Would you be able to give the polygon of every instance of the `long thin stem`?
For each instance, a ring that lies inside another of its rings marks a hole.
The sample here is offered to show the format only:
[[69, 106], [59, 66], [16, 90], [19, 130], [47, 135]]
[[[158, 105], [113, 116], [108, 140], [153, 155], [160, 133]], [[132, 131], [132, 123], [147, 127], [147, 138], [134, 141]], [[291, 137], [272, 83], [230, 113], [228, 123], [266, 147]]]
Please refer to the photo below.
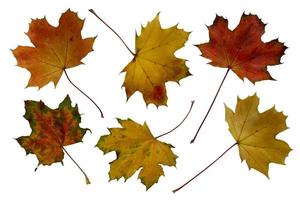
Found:
[[67, 73], [65, 69], [64, 68], [64, 73], [66, 76], [69, 82], [80, 92], [86, 97], [96, 106], [100, 113], [102, 118], [104, 118], [104, 116], [102, 110], [100, 108], [92, 98], [91, 98], [77, 86], [72, 82]]
[[97, 15], [93, 9], [89, 9], [89, 13], [90, 12], [93, 14], [106, 26], [118, 37], [127, 49], [134, 57], [135, 55], [135, 54], [128, 46], [118, 33], [110, 26], [102, 19]]
[[90, 184], [91, 183], [88, 177], [84, 171], [79, 165], [72, 157], [64, 147], [62, 147], [63, 150], [68, 156], [75, 164], [83, 174], [85, 177], [86, 184]]
[[196, 178], [208, 169], [222, 157], [231, 149], [238, 144], [236, 143], [235, 143], [232, 145], [226, 150], [217, 158], [206, 167], [193, 177], [181, 186], [176, 189], [172, 191], [174, 193], [178, 191], [187, 185]]
[[169, 131], [162, 134], [156, 137], [156, 139], [166, 135], [172, 132], [178, 128], [178, 127], [182, 125], [182, 124], [186, 119], [189, 115], [193, 107], [195, 101], [193, 101], [195, 100], [191, 101], [191, 104], [189, 110], [186, 115], [183, 119], [179, 124]]
[[194, 143], [194, 142], [196, 139], [200, 130], [209, 114], [213, 106], [223, 84], [230, 70], [228, 67], [228, 70], [226, 72], [225, 76], [224, 76], [220, 85], [215, 95], [207, 112], [200, 125], [194, 137], [190, 142], [190, 143]]

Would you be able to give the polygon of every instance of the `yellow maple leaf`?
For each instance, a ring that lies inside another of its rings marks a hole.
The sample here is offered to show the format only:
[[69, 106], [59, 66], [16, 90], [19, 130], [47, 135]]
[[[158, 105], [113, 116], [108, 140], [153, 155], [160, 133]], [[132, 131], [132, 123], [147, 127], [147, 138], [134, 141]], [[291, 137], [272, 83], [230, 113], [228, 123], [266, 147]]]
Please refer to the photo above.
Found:
[[109, 128], [110, 134], [101, 137], [96, 146], [102, 150], [105, 154], [112, 151], [115, 151], [117, 155], [117, 159], [110, 163], [110, 169], [109, 174], [110, 180], [123, 178], [127, 179], [133, 175], [138, 170], [142, 168], [139, 173], [139, 177], [147, 189], [157, 182], [160, 176], [165, 174], [164, 173], [161, 165], [175, 166], [177, 157], [171, 150], [172, 146], [168, 144], [158, 141], [151, 133], [146, 123], [141, 125], [131, 120], [132, 119], [122, 120], [118, 119], [118, 122], [121, 124], [122, 128]]
[[84, 22], [84, 21], [79, 18], [77, 14], [69, 9], [64, 13], [61, 16], [58, 27], [54, 27], [47, 22], [46, 18], [32, 20], [29, 26], [29, 30], [27, 34], [31, 41], [34, 47], [24, 46], [19, 46], [14, 50], [12, 51], [18, 62], [17, 65], [28, 70], [32, 74], [27, 86], [36, 86], [40, 88], [51, 82], [56, 86], [65, 69], [74, 67], [78, 65], [82, 64], [81, 59], [91, 52], [95, 37], [82, 39], [81, 32]]
[[229, 126], [229, 130], [236, 141], [239, 149], [241, 160], [246, 160], [249, 169], [254, 168], [268, 177], [269, 163], [284, 164], [285, 159], [291, 150], [288, 144], [282, 140], [276, 139], [277, 134], [287, 129], [286, 122], [287, 117], [281, 112], [277, 112], [274, 106], [260, 114], [258, 110], [259, 100], [255, 93], [255, 95], [242, 99], [238, 98], [235, 113], [225, 105], [226, 113], [226, 120]]
[[190, 33], [176, 27], [177, 25], [166, 29], [162, 29], [159, 20], [158, 14], [152, 21], [148, 23], [146, 27], [142, 27], [140, 36], [136, 36], [136, 52], [132, 61], [124, 68], [122, 72], [126, 72], [125, 80], [123, 84], [128, 98], [137, 91], [141, 92], [147, 105], [151, 103], [155, 104], [157, 106], [162, 105], [166, 105], [167, 99], [165, 83], [169, 81], [173, 81], [177, 82], [181, 79], [190, 75], [189, 71], [185, 64], [186, 60], [177, 58], [174, 55], [175, 51], [184, 46], [184, 44], [187, 40]]

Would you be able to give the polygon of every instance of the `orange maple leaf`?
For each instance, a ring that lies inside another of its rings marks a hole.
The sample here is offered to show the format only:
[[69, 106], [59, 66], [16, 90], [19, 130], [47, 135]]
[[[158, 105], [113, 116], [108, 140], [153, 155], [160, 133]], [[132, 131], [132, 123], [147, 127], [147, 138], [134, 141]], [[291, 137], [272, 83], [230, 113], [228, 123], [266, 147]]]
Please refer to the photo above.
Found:
[[91, 52], [95, 37], [82, 39], [81, 32], [85, 21], [80, 19], [77, 14], [69, 9], [64, 13], [61, 16], [58, 27], [51, 26], [45, 18], [32, 20], [29, 26], [29, 30], [27, 34], [31, 41], [34, 47], [24, 46], [19, 46], [14, 50], [12, 51], [18, 62], [17, 65], [28, 70], [32, 74], [27, 86], [36, 86], [40, 88], [52, 81], [56, 86], [65, 69], [74, 67], [78, 65], [82, 64], [81, 59]]
[[250, 15], [243, 14], [238, 26], [233, 30], [228, 30], [228, 20], [216, 15], [214, 22], [211, 26], [208, 26], [210, 41], [207, 43], [196, 45], [202, 53], [202, 56], [211, 60], [210, 64], [217, 67], [228, 68], [232, 70], [240, 79], [246, 78], [253, 82], [264, 80], [273, 80], [273, 79], [267, 70], [267, 66], [280, 64], [280, 59], [287, 48], [284, 44], [275, 39], [269, 42], [264, 43], [261, 39], [261, 37], [264, 33], [265, 29], [265, 24], [259, 19], [257, 15]]

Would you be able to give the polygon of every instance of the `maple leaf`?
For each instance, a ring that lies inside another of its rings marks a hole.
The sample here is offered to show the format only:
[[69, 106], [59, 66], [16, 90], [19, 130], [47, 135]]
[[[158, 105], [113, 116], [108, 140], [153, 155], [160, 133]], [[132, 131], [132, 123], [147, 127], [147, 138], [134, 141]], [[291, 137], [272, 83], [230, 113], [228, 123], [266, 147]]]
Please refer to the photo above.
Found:
[[281, 112], [277, 112], [274, 106], [260, 114], [258, 110], [259, 100], [256, 94], [243, 100], [238, 98], [235, 113], [225, 105], [226, 113], [226, 120], [229, 126], [229, 130], [238, 144], [241, 161], [246, 160], [249, 169], [254, 168], [268, 177], [269, 163], [274, 162], [272, 163], [284, 164], [285, 159], [291, 150], [288, 144], [282, 140], [276, 139], [277, 134], [287, 129], [286, 122], [287, 117]]
[[264, 80], [273, 80], [273, 79], [267, 70], [267, 66], [280, 64], [280, 59], [287, 47], [277, 39], [264, 43], [261, 38], [265, 30], [265, 24], [259, 19], [257, 15], [250, 15], [243, 14], [238, 26], [232, 31], [228, 29], [228, 21], [222, 17], [216, 16], [213, 24], [208, 27], [210, 40], [208, 43], [196, 45], [202, 53], [202, 56], [211, 60], [210, 64], [217, 67], [228, 68], [232, 70], [241, 79], [246, 78], [253, 82]]
[[17, 138], [18, 143], [24, 148], [27, 154], [35, 154], [40, 164], [46, 165], [50, 165], [56, 162], [62, 162], [64, 155], [64, 150], [63, 146], [65, 146], [80, 142], [82, 142], [82, 139], [88, 129], [84, 129], [79, 126], [81, 119], [78, 109], [77, 105], [74, 107], [72, 107], [70, 98], [67, 95], [66, 97], [57, 109], [52, 109], [46, 106], [42, 101], [38, 102], [34, 101], [25, 101], [25, 106], [26, 112], [24, 117], [30, 124], [32, 131], [30, 136], [24, 136]]
[[162, 29], [159, 20], [158, 14], [152, 21], [148, 23], [146, 27], [142, 27], [140, 36], [136, 36], [136, 52], [132, 61], [121, 71], [126, 73], [125, 79], [123, 85], [126, 91], [127, 99], [137, 91], [141, 92], [147, 105], [151, 103], [155, 104], [157, 106], [162, 105], [166, 105], [167, 101], [167, 97], [165, 83], [169, 81], [174, 81], [179, 82], [179, 80], [190, 75], [189, 71], [185, 64], [186, 60], [177, 58], [174, 55], [175, 51], [184, 46], [184, 44], [187, 40], [190, 33], [187, 32], [174, 26], [166, 29]]
[[27, 86], [36, 86], [40, 88], [52, 81], [56, 86], [65, 69], [74, 67], [78, 65], [82, 64], [81, 59], [91, 52], [95, 37], [82, 39], [81, 32], [84, 22], [84, 21], [79, 18], [77, 14], [69, 10], [64, 13], [61, 16], [58, 27], [51, 26], [45, 18], [32, 20], [29, 26], [29, 30], [27, 34], [31, 41], [34, 47], [24, 46], [19, 46], [14, 50], [12, 51], [17, 61], [17, 65], [28, 70], [32, 74]]
[[110, 170], [109, 174], [110, 180], [117, 179], [124, 177], [126, 180], [134, 174], [138, 169], [142, 168], [139, 173], [139, 177], [148, 190], [153, 184], [157, 183], [160, 176], [165, 174], [164, 173], [161, 165], [175, 166], [177, 157], [171, 150], [172, 146], [168, 144], [158, 141], [151, 133], [146, 123], [141, 125], [131, 120], [132, 119], [122, 120], [118, 119], [118, 122], [121, 124], [122, 128], [109, 128], [110, 134], [101, 137], [96, 146], [102, 150], [105, 154], [112, 151], [115, 151], [117, 155], [117, 159], [110, 163]]

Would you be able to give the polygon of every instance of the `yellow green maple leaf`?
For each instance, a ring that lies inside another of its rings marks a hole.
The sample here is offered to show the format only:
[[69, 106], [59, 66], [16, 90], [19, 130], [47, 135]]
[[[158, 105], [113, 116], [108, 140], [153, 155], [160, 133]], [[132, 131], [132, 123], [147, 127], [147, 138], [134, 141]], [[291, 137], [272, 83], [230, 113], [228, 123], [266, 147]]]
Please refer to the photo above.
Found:
[[148, 190], [153, 184], [157, 183], [160, 176], [164, 175], [163, 169], [161, 165], [174, 166], [176, 165], [176, 160], [177, 156], [171, 150], [172, 146], [168, 144], [159, 141], [152, 135], [146, 123], [142, 125], [139, 124], [130, 119], [124, 120], [118, 120], [122, 127], [123, 128], [109, 128], [110, 134], [101, 137], [96, 146], [104, 152], [105, 154], [114, 151], [118, 154], [116, 159], [110, 163], [110, 169], [109, 174], [110, 180], [123, 178], [127, 179], [133, 175], [138, 170], [142, 168], [139, 173], [139, 177]]

